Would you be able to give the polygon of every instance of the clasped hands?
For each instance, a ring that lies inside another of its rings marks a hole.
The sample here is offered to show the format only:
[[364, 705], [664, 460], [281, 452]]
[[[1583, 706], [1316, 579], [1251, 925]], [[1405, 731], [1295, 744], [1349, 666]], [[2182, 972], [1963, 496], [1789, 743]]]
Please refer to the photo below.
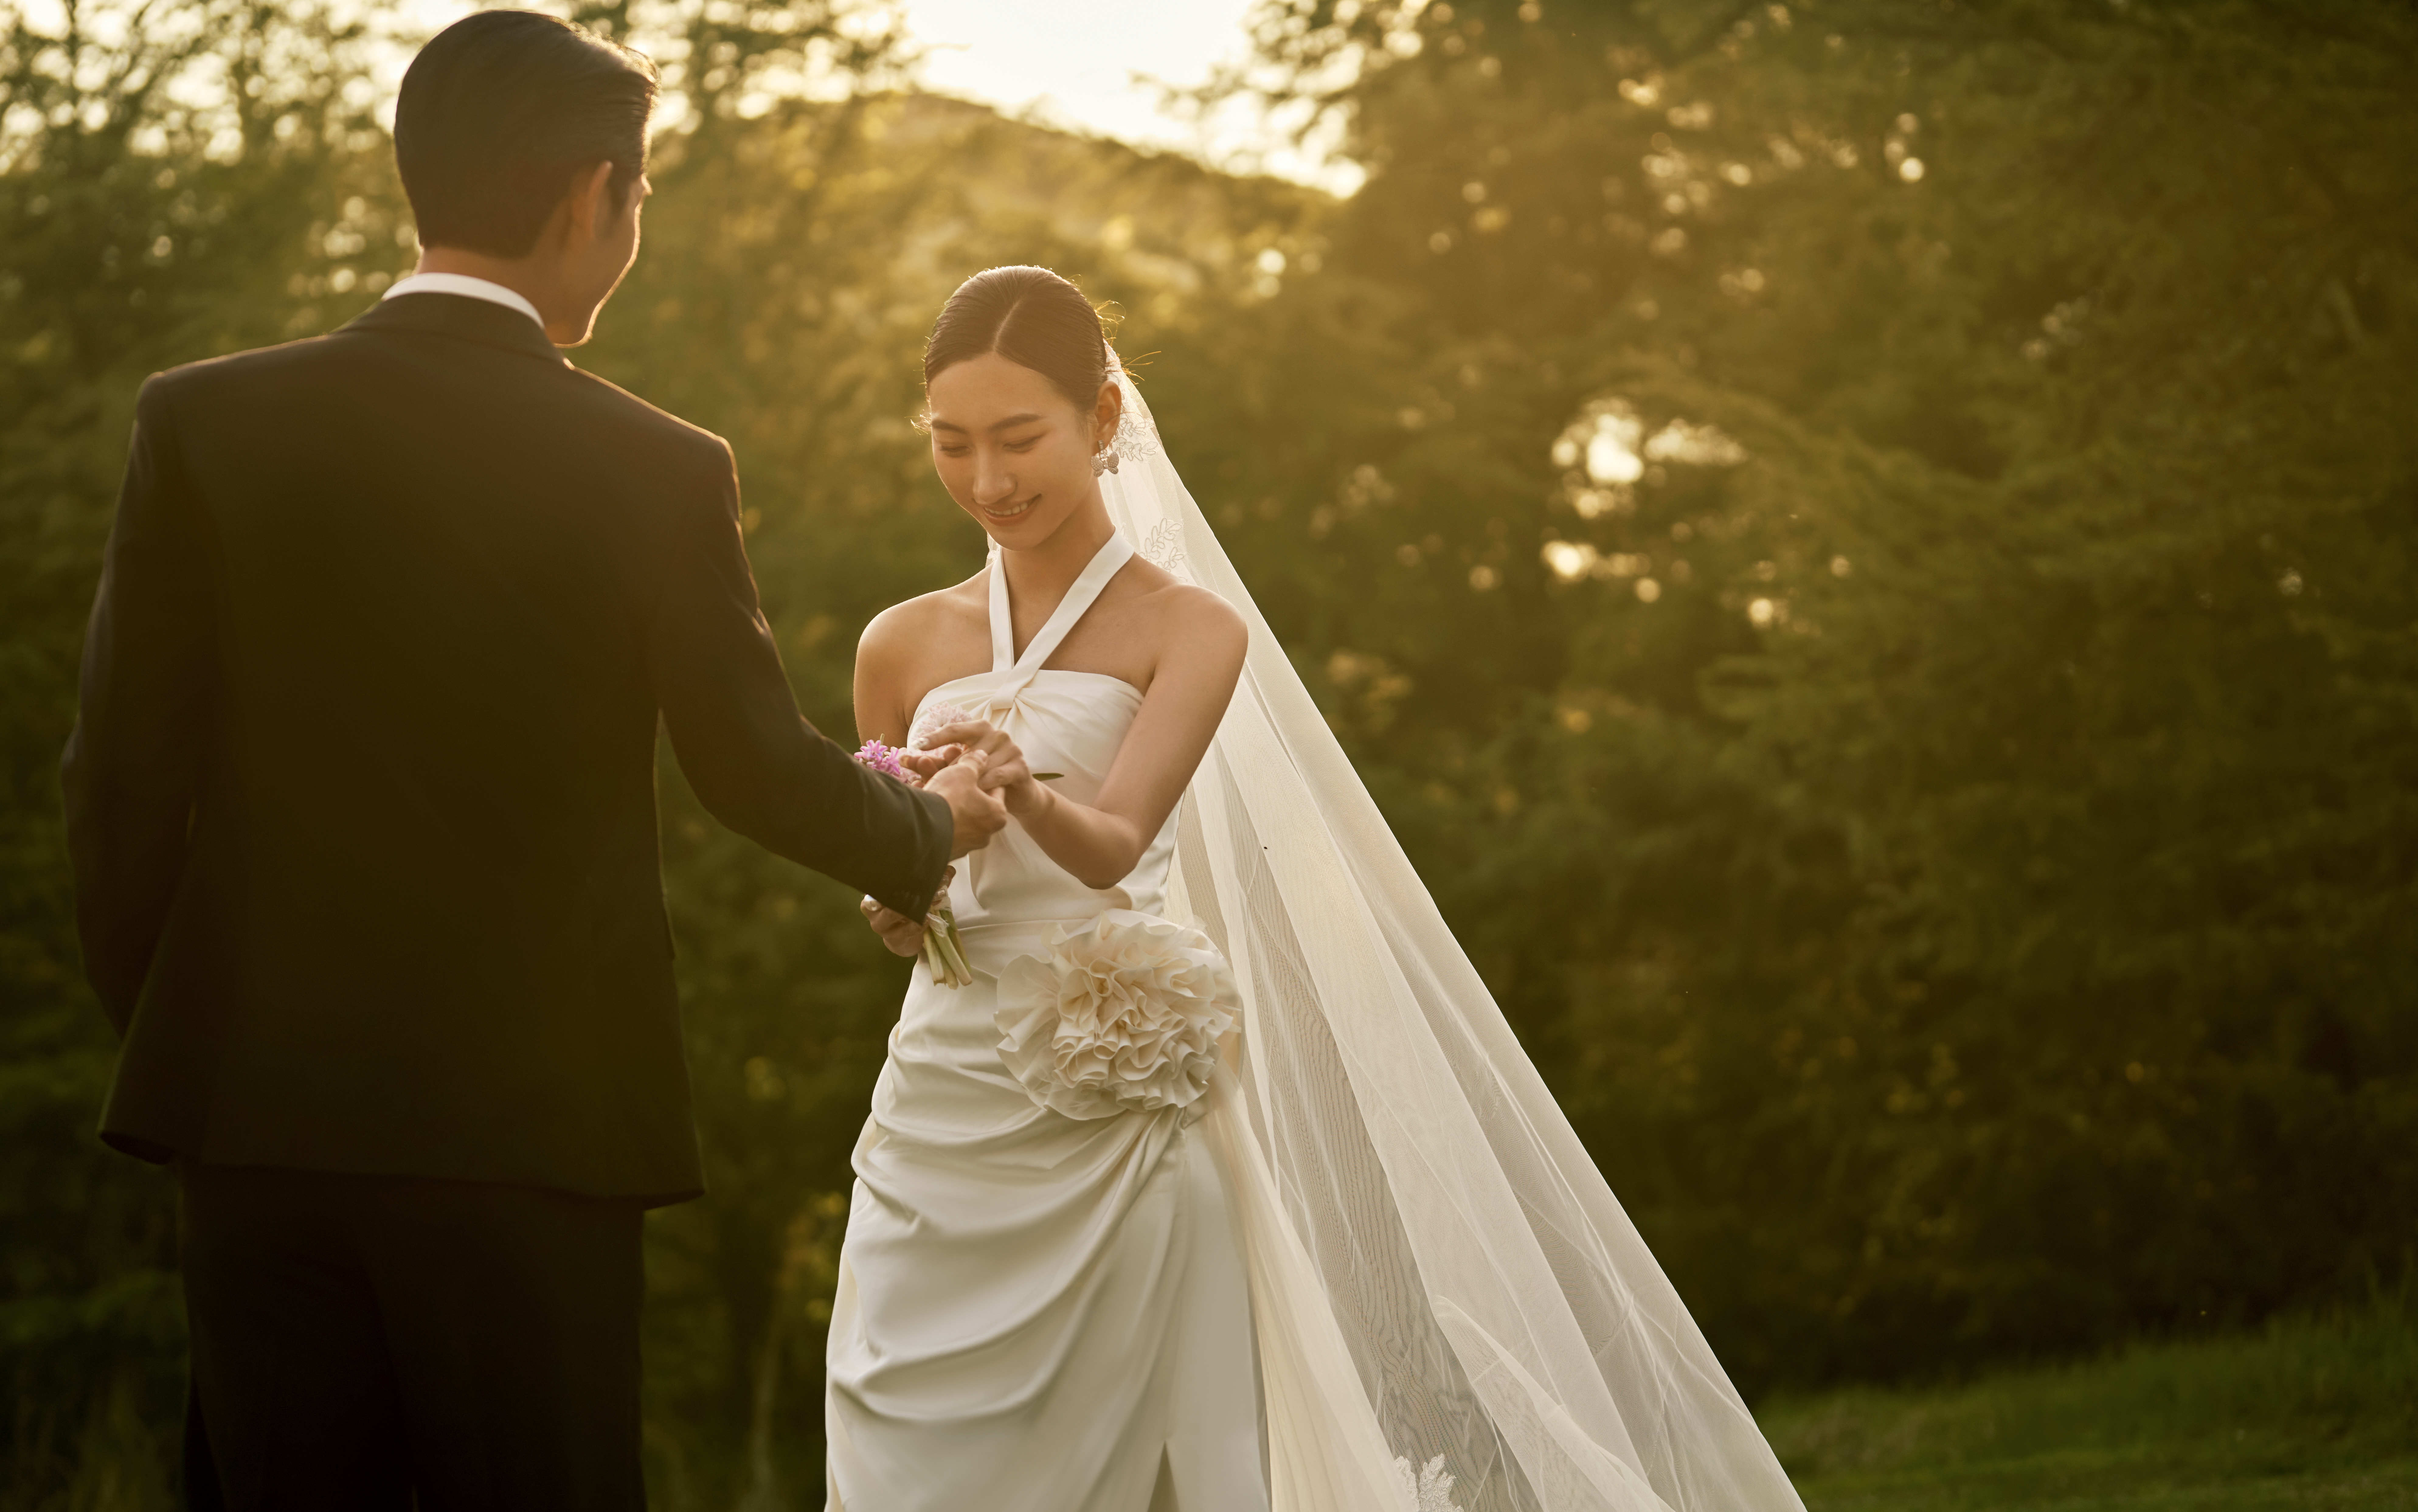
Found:
[[[952, 859], [960, 858], [987, 844], [1011, 816], [1025, 817], [1051, 800], [1015, 742], [988, 721], [972, 719], [941, 725], [924, 736], [920, 748], [898, 752], [898, 760], [915, 785], [949, 802], [954, 825]], [[859, 907], [888, 950], [911, 958], [921, 952], [925, 926], [923, 918], [910, 918], [866, 896]], [[955, 867], [944, 874], [940, 897], [945, 897]]]

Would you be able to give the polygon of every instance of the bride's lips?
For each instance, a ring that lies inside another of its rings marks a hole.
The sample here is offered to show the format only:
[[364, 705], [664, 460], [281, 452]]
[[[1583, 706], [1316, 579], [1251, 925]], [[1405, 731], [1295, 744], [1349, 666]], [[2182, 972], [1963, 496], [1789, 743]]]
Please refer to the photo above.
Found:
[[982, 512], [990, 519], [1003, 521], [1015, 519], [1031, 510], [1038, 501], [1040, 496], [1034, 495], [1016, 503], [1001, 507], [978, 506]]

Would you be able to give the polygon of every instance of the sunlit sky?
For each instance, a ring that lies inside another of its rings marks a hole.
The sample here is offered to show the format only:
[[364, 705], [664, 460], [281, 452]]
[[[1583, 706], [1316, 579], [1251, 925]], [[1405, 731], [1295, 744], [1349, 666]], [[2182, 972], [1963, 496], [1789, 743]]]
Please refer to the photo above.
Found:
[[[1163, 104], [1161, 84], [1182, 87], [1202, 84], [1219, 65], [1241, 62], [1250, 53], [1245, 23], [1256, 0], [895, 0], [918, 52], [923, 86], [1057, 125], [1147, 146], [1188, 151], [1224, 166], [1259, 168], [1349, 192], [1359, 177], [1351, 166], [1300, 152], [1254, 111], [1230, 108], [1204, 123]], [[465, 0], [405, 0], [387, 13], [407, 31], [431, 32], [476, 8]]]
[[1174, 147], [1222, 161], [1248, 154], [1269, 170], [1348, 190], [1357, 176], [1338, 165], [1305, 158], [1257, 117], [1228, 112], [1204, 127], [1163, 107], [1159, 84], [1188, 86], [1205, 83], [1217, 65], [1240, 62], [1250, 53], [1245, 23], [1255, 0], [902, 0], [910, 33], [926, 53], [922, 78], [927, 87], [1140, 145]]

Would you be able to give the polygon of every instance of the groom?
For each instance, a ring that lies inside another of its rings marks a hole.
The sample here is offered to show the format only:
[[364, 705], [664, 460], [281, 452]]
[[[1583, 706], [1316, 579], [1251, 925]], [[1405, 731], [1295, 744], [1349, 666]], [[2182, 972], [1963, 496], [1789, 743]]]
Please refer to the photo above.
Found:
[[800, 717], [754, 591], [726, 444], [570, 366], [556, 347], [577, 345], [635, 254], [654, 73], [645, 59], [543, 14], [490, 10], [443, 31], [410, 66], [396, 107], [396, 156], [425, 249], [420, 272], [333, 335], [184, 367], [147, 382], [84, 659], [81, 716], [63, 765], [80, 928], [93, 987], [125, 1042], [101, 1126], [107, 1143], [177, 1171], [194, 1382], [188, 1492], [202, 1506], [367, 1509], [637, 1508], [640, 1212], [701, 1192], [658, 864], [653, 761], [659, 722], [705, 806], [741, 833], [911, 915], [929, 905], [946, 866], [1004, 823], [977, 763], [949, 769], [919, 793], [864, 770]]

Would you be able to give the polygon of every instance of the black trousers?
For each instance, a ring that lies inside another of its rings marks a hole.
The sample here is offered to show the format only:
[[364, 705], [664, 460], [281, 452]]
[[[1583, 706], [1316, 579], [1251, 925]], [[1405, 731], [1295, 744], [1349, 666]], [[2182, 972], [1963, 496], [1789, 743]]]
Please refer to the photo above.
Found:
[[181, 1168], [183, 1275], [192, 1342], [193, 1396], [187, 1459], [191, 1504], [246, 1512], [335, 1509], [350, 1512], [621, 1512], [645, 1506], [639, 1446], [640, 1209], [635, 1204], [502, 1185], [190, 1165]]

